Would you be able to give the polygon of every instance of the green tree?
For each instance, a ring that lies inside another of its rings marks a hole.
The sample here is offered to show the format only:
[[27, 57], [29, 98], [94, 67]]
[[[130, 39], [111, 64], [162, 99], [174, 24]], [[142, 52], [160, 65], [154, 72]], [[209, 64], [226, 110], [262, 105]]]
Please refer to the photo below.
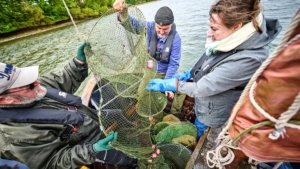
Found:
[[50, 19], [54, 22], [59, 22], [65, 20], [67, 20], [69, 17], [67, 12], [63, 4], [62, 0], [35, 0], [36, 3], [44, 12], [45, 17]]
[[[26, 28], [36, 27], [54, 24], [62, 21], [70, 19], [66, 9], [63, 3], [63, 1], [66, 3], [69, 10], [73, 18], [76, 19], [88, 17], [96, 17], [102, 14], [111, 8], [115, 0], [4, 0], [0, 0], [0, 34], [14, 31]], [[150, 1], [152, 0], [125, 0], [129, 4], [136, 4]]]
[[41, 25], [41, 22], [50, 22], [46, 20], [43, 14], [43, 10], [38, 7], [34, 5], [29, 1], [22, 0], [20, 1], [16, 1], [8, 0], [4, 2], [2, 1], [0, 4], [1, 11], [0, 15], [2, 19], [1, 18], [0, 25], [0, 33], [4, 33], [13, 31], [25, 28], [35, 27]]

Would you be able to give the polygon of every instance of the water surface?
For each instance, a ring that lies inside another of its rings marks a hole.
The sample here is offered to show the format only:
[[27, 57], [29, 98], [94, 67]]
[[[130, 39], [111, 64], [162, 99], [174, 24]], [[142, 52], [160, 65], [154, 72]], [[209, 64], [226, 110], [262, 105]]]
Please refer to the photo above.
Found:
[[[0, 45], [0, 61], [16, 65], [20, 67], [35, 65], [40, 65], [40, 73], [43, 74], [52, 71], [56, 71], [60, 69], [72, 58], [76, 55], [77, 48], [82, 42], [79, 35], [77, 35], [74, 26], [69, 26], [40, 34], [20, 39], [1, 44]], [[147, 20], [152, 21], [157, 10], [163, 6], [168, 6], [173, 10], [176, 26], [182, 40], [182, 55], [179, 72], [181, 72], [195, 64], [204, 51], [205, 38], [206, 32], [208, 29], [208, 12], [211, 5], [214, 1], [200, 0], [161, 0], [144, 4], [138, 6], [144, 14]], [[290, 0], [262, 0], [261, 3], [263, 7], [263, 13], [266, 17], [278, 19], [282, 25], [283, 29], [278, 36], [270, 45], [270, 51], [273, 51], [280, 41], [288, 25], [300, 6], [300, 1]], [[88, 35], [95, 23], [99, 19], [94, 19], [76, 25], [84, 38]]]

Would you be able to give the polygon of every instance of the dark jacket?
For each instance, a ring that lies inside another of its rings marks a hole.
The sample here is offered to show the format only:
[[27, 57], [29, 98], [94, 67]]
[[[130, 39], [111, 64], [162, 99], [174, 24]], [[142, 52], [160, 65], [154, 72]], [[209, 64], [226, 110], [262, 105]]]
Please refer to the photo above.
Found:
[[[92, 144], [98, 141], [101, 136], [96, 111], [84, 106], [71, 106], [64, 101], [66, 95], [74, 96], [68, 93], [74, 93], [78, 88], [83, 80], [87, 77], [88, 73], [87, 65], [82, 66], [77, 64], [72, 60], [64, 69], [58, 72], [45, 75], [40, 77], [41, 85], [51, 87], [62, 91], [55, 97], [63, 100], [61, 101], [46, 96], [40, 100], [25, 106], [18, 105], [9, 107], [0, 104], [1, 111], [10, 111], [14, 109], [13, 113], [17, 113], [17, 117], [21, 117], [23, 112], [29, 115], [34, 111], [40, 111], [41, 117], [37, 114], [38, 121], [34, 122], [25, 115], [24, 118], [18, 118], [25, 122], [18, 121], [17, 118], [1, 118], [8, 121], [0, 123], [0, 158], [14, 160], [24, 163], [31, 169], [47, 169], [54, 168], [58, 169], [75, 168], [80, 168], [81, 166], [95, 162], [97, 154], [92, 150]], [[70, 125], [78, 130], [65, 133], [67, 129], [70, 129]], [[71, 107], [78, 111], [74, 112], [67, 111]], [[62, 139], [62, 134], [68, 134]], [[64, 113], [59, 115], [59, 112]], [[17, 110], [21, 110], [19, 113]]]

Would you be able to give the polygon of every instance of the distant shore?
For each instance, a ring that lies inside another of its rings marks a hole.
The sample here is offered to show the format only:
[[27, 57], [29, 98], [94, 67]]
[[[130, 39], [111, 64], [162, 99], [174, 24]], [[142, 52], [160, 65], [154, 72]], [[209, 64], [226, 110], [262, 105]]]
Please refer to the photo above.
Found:
[[[21, 38], [27, 37], [33, 35], [40, 34], [38, 33], [43, 33], [48, 31], [57, 29], [62, 27], [69, 26], [73, 24], [71, 20], [67, 20], [69, 21], [64, 21], [56, 24], [42, 27], [33, 28], [29, 28], [21, 30], [8, 33], [2, 34], [0, 36], [0, 44], [14, 40]], [[81, 22], [93, 19], [98, 17], [93, 17], [95, 18], [88, 18], [80, 20], [76, 20], [75, 22], [76, 24]]]
[[[30, 36], [35, 35], [41, 33], [47, 32], [48, 31], [57, 29], [62, 27], [69, 26], [73, 24], [71, 20], [66, 20], [68, 21], [63, 21], [59, 23], [53, 24], [55, 25], [50, 25], [42, 27], [32, 28], [28, 28], [12, 32], [8, 33], [0, 34], [0, 44], [14, 40]], [[99, 16], [95, 17], [87, 18], [84, 19], [78, 20], [75, 21], [76, 24], [82, 22], [97, 18], [97, 17], [101, 17]], [[142, 5], [148, 3], [152, 3], [160, 0], [154, 0], [152, 1], [140, 4], [134, 5], [137, 6]]]

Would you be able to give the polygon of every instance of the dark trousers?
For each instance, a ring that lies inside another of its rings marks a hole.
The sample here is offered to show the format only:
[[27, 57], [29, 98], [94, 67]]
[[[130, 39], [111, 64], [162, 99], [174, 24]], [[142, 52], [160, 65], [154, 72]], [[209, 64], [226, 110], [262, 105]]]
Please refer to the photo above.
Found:
[[112, 149], [105, 151], [101, 151], [98, 155], [97, 161], [98, 161], [109, 164], [124, 166], [129, 167], [133, 167], [137, 166], [137, 159], [129, 157], [129, 156], [122, 152], [118, 150]]

